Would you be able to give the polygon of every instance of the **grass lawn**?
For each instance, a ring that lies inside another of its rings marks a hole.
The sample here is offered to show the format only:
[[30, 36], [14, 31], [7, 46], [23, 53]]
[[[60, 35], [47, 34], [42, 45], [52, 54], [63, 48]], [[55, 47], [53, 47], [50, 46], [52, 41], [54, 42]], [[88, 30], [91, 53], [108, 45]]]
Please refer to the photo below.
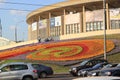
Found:
[[120, 53], [116, 53], [116, 54], [108, 56], [107, 57], [108, 61], [111, 62], [116, 63], [120, 63]]

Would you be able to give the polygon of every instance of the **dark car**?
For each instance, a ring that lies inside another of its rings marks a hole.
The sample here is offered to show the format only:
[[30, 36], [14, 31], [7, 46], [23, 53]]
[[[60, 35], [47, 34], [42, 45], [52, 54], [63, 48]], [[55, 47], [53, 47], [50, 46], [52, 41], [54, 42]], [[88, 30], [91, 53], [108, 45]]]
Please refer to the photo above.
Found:
[[82, 70], [80, 69], [90, 68], [99, 63], [106, 62], [107, 62], [107, 60], [101, 59], [90, 59], [82, 61], [79, 65], [75, 66], [74, 66], [69, 70], [70, 74], [72, 74], [74, 76], [78, 76], [78, 71]]
[[83, 77], [87, 76], [87, 75], [89, 71], [97, 70], [103, 68], [103, 66], [107, 65], [109, 63], [99, 63], [97, 64], [91, 68], [82, 69], [79, 71], [78, 72], [78, 76], [83, 76]]
[[110, 68], [105, 69], [100, 71], [99, 76], [120, 76], [120, 65], [119, 63], [116, 67]]
[[40, 64], [32, 64], [32, 65], [36, 70], [37, 68], [37, 71], [39, 78], [44, 78], [48, 76], [49, 75], [53, 75], [53, 69], [50, 67]]
[[98, 76], [99, 73], [103, 70], [109, 68], [115, 67], [119, 64], [115, 63], [110, 63], [106, 65], [101, 69], [99, 70], [95, 70], [88, 72], [87, 76]]

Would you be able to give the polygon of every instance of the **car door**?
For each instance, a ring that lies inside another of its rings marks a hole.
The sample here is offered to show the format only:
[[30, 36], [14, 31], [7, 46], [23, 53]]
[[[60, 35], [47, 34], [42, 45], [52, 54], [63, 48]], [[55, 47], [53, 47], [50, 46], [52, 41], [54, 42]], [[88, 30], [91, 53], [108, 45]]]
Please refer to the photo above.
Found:
[[120, 78], [120, 69], [116, 69], [118, 70], [113, 71], [112, 76], [119, 76]]
[[11, 77], [10, 71], [11, 73], [10, 66], [8, 65], [5, 66], [0, 69], [0, 80], [12, 80]]
[[11, 78], [12, 76], [12, 80], [17, 80], [22, 78], [23, 74], [27, 73], [26, 72], [26, 69], [28, 69], [27, 65], [19, 64], [13, 64], [15, 65], [11, 65], [11, 70], [10, 74], [12, 75]]

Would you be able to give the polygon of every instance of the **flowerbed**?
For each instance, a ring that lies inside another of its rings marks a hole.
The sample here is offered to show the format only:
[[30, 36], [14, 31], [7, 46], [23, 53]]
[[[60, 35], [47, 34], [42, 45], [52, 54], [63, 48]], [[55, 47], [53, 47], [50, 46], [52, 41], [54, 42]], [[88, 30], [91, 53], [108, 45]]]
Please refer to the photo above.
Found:
[[[29, 46], [19, 47], [21, 48], [16, 48], [11, 50], [7, 50], [3, 52], [0, 52], [0, 59], [4, 59], [15, 56], [27, 53], [28, 53], [28, 52], [32, 54], [30, 54], [26, 56], [27, 59], [38, 60], [47, 60], [58, 61], [75, 60], [86, 58], [88, 58], [100, 55], [104, 53], [104, 48], [102, 47], [104, 47], [103, 43], [104, 45], [104, 40], [100, 39], [95, 39], [93, 40], [77, 40], [69, 41], [59, 42], [44, 44], [38, 44]], [[113, 42], [109, 40], [107, 40], [107, 52], [112, 50], [114, 47], [115, 46]]]
[[[103, 45], [104, 47], [103, 43], [104, 44], [103, 40], [97, 39], [93, 40], [76, 40], [74, 41], [60, 42], [55, 43], [47, 44], [42, 45], [46, 47], [42, 48], [41, 46], [41, 49], [27, 56], [28, 59], [39, 60], [47, 60], [60, 61], [71, 60], [75, 60], [79, 59], [88, 58], [96, 56], [103, 54], [104, 50]], [[108, 40], [107, 41], [107, 52], [113, 49], [114, 47], [114, 43], [112, 41]]]

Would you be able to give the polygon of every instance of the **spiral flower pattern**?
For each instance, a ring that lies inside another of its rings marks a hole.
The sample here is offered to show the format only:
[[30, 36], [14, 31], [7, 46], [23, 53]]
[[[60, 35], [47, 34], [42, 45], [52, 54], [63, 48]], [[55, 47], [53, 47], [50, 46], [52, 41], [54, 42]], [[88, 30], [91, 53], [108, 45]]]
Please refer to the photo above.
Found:
[[[96, 56], [103, 54], [104, 50], [103, 48], [104, 44], [103, 46], [104, 41], [103, 43], [104, 40], [98, 39], [94, 40], [76, 40], [72, 41], [58, 42], [54, 43], [46, 44], [41, 45], [41, 48], [38, 48], [37, 51], [36, 51], [26, 57], [29, 59], [38, 60], [49, 60], [60, 61], [71, 60], [75, 60], [79, 59], [88, 58]], [[114, 47], [114, 43], [112, 41], [108, 40], [107, 43], [107, 51], [109, 51], [113, 49]]]

